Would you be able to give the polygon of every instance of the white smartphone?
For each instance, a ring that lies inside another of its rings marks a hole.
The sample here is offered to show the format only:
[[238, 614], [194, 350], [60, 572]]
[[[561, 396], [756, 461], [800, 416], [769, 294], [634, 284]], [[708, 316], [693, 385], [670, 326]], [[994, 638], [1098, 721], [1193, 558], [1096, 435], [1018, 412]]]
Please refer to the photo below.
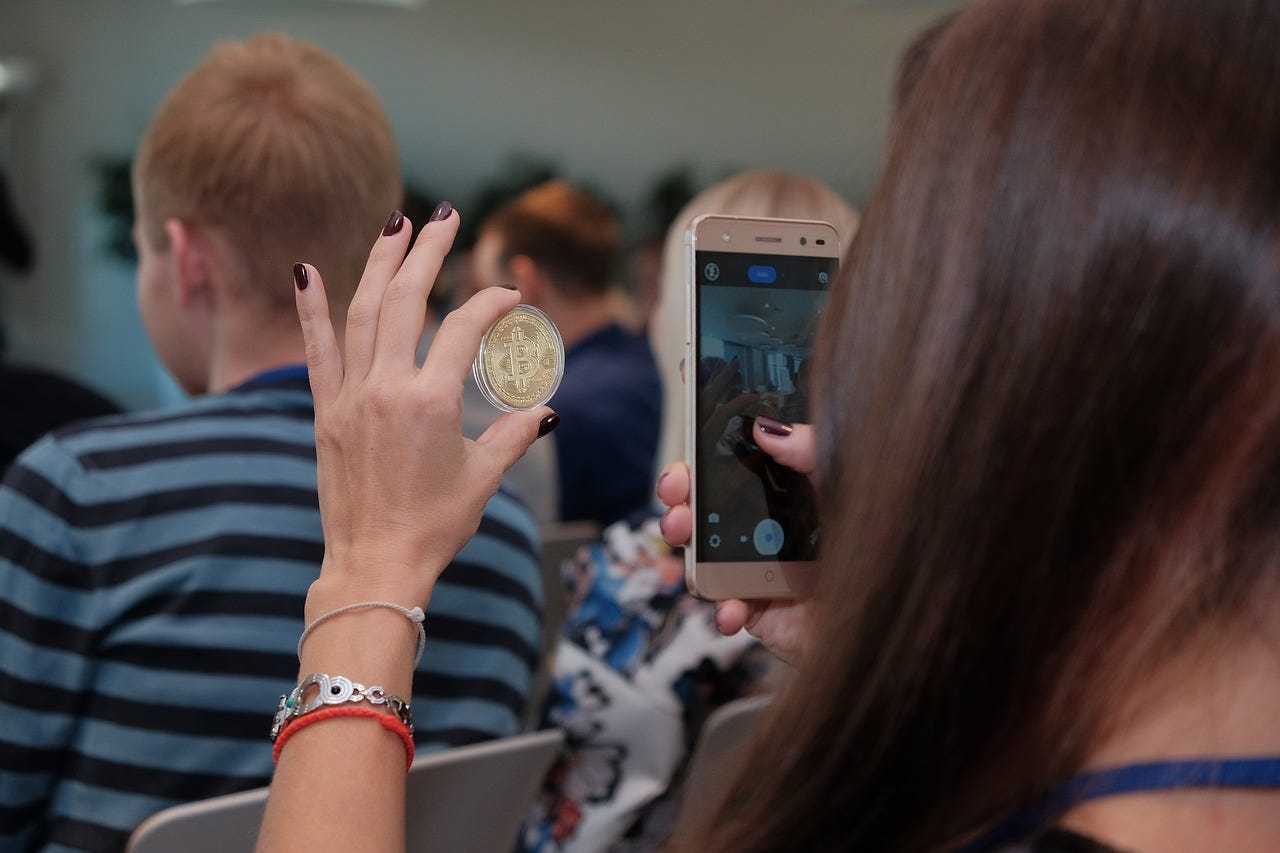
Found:
[[687, 236], [689, 304], [685, 370], [687, 401], [686, 454], [692, 479], [690, 497], [694, 523], [690, 546], [686, 550], [686, 582], [693, 593], [707, 599], [797, 597], [810, 592], [819, 536], [814, 490], [808, 478], [774, 461], [752, 439], [757, 416], [790, 423], [809, 422], [809, 381], [813, 340], [830, 284], [836, 276], [840, 244], [835, 228], [826, 222], [703, 216], [694, 220]]

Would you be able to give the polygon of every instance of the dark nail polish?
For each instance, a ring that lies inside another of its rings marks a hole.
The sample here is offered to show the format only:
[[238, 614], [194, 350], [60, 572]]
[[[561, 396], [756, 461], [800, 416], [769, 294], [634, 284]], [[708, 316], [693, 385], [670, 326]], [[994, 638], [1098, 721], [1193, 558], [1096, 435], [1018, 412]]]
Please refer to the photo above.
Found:
[[538, 430], [538, 438], [545, 436], [551, 432], [557, 427], [561, 420], [558, 414], [553, 413], [541, 419]]
[[442, 201], [435, 209], [430, 218], [430, 222], [442, 221], [448, 218], [454, 209], [450, 202], [446, 201]]
[[296, 286], [299, 291], [305, 290], [309, 284], [309, 273], [305, 265], [301, 263], [295, 263], [293, 269], [293, 273]]
[[786, 437], [792, 434], [793, 428], [790, 424], [764, 417], [757, 416], [755, 420], [761, 431], [768, 435], [779, 437]]
[[383, 236], [391, 236], [399, 232], [403, 226], [404, 218], [402, 213], [397, 209], [390, 216], [382, 232]]

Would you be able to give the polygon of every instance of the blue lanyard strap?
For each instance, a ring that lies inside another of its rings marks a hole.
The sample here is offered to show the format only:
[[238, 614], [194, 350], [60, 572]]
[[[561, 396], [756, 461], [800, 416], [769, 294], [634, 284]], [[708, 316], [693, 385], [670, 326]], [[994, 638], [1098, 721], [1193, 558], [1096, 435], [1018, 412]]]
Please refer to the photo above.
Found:
[[238, 391], [247, 390], [263, 386], [289, 383], [308, 379], [308, 367], [304, 364], [293, 364], [265, 371], [254, 376], [236, 386], [233, 390]]
[[1085, 773], [1051, 789], [1033, 806], [995, 825], [976, 839], [958, 848], [961, 853], [977, 853], [1015, 842], [1060, 817], [1076, 805], [1099, 798], [1140, 792], [1190, 788], [1280, 788], [1280, 756], [1254, 758], [1177, 760], [1139, 763]]

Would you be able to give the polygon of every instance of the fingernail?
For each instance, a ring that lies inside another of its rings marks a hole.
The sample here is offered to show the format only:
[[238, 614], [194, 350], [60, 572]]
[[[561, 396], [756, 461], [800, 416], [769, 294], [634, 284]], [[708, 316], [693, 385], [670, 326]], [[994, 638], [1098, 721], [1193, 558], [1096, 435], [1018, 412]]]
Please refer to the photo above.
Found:
[[551, 413], [542, 419], [539, 424], [537, 437], [540, 438], [552, 432], [557, 427], [561, 420], [559, 415], [555, 413]]
[[399, 232], [403, 225], [404, 218], [402, 213], [396, 209], [390, 216], [381, 233], [385, 236], [391, 236]]
[[663, 481], [669, 476], [669, 472], [663, 472], [657, 481], [655, 488], [655, 492], [660, 492]]
[[777, 437], [786, 437], [792, 434], [793, 430], [792, 425], [765, 417], [756, 416], [756, 423], [765, 434]]
[[429, 221], [433, 222], [442, 221], [448, 218], [454, 209], [450, 202], [446, 201], [442, 201], [437, 206], [431, 216]]
[[509, 290], [513, 290], [513, 291], [517, 289], [517, 285], [513, 283], [506, 283], [499, 285], [502, 287]]
[[305, 290], [309, 284], [309, 272], [304, 264], [299, 262], [294, 264], [293, 273], [296, 286], [299, 291]]

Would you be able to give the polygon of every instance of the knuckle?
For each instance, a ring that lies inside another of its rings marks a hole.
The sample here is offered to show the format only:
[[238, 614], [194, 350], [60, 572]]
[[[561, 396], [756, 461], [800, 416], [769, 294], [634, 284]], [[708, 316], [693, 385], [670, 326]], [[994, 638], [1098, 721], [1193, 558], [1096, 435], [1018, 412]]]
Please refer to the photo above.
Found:
[[502, 477], [505, 473], [508, 466], [502, 453], [479, 453], [475, 459], [476, 464], [473, 482], [482, 500], [487, 501], [500, 487]]
[[328, 344], [308, 334], [304, 339], [304, 356], [307, 363], [315, 368], [325, 368], [330, 362], [332, 355]]
[[386, 420], [399, 407], [400, 397], [395, 388], [383, 382], [370, 381], [365, 391], [364, 398], [364, 403], [371, 415], [375, 418], [381, 420]]
[[460, 418], [462, 406], [460, 393], [455, 389], [443, 387], [440, 383], [434, 383], [420, 390], [418, 402], [423, 411], [435, 417], [444, 418]]
[[321, 318], [316, 301], [312, 299], [305, 298], [300, 291], [295, 303], [296, 312], [305, 331], [307, 326], [319, 322]]
[[376, 306], [367, 299], [358, 296], [351, 303], [348, 310], [346, 324], [348, 328], [368, 327], [374, 324], [377, 318]]
[[315, 423], [315, 440], [318, 447], [322, 450], [336, 449], [339, 443], [337, 436], [337, 432], [331, 423], [329, 417], [318, 412]]
[[441, 332], [451, 335], [455, 335], [470, 325], [468, 321], [467, 306], [464, 305], [446, 315], [441, 324]]
[[416, 288], [413, 283], [401, 277], [395, 277], [387, 286], [384, 293], [383, 301], [387, 303], [401, 303], [413, 296], [416, 290]]

